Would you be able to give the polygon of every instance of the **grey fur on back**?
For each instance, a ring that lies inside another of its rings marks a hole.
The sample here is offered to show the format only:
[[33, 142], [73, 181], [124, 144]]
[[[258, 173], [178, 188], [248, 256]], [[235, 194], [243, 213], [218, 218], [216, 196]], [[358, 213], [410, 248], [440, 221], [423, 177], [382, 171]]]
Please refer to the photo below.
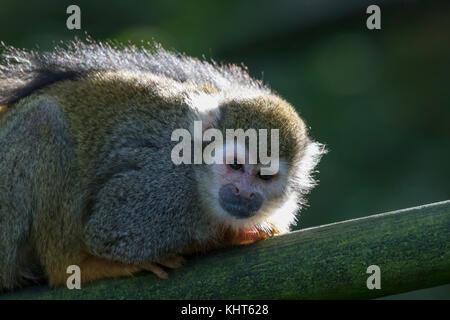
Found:
[[2, 44], [3, 53], [0, 57], [0, 105], [12, 104], [27, 96], [36, 90], [56, 82], [69, 79], [77, 79], [91, 72], [104, 71], [139, 71], [162, 75], [181, 82], [193, 81], [199, 84], [208, 83], [213, 85], [220, 90], [226, 91], [230, 86], [236, 86], [261, 89], [266, 89], [260, 81], [252, 79], [244, 68], [234, 65], [220, 65], [213, 61], [209, 62], [190, 57], [183, 54], [168, 51], [156, 44], [149, 50], [131, 45], [125, 46], [110, 42], [98, 43], [89, 38], [85, 41], [75, 40], [57, 47], [50, 52], [42, 52], [22, 50]]
[[[45, 256], [38, 257], [35, 251], [40, 249], [32, 246], [32, 237], [37, 233], [44, 233], [55, 230], [51, 224], [42, 223], [42, 219], [46, 222], [50, 221], [59, 227], [60, 232], [51, 236], [57, 238], [64, 235], [64, 229], [60, 222], [64, 220], [71, 225], [70, 210], [63, 210], [67, 215], [56, 217], [52, 216], [56, 211], [55, 204], [64, 199], [72, 182], [69, 177], [71, 164], [71, 140], [66, 129], [64, 117], [57, 103], [47, 98], [43, 97], [30, 100], [25, 98], [18, 109], [13, 110], [13, 116], [7, 115], [0, 120], [0, 279], [0, 291], [4, 288], [12, 288], [18, 285], [29, 281], [38, 280], [43, 274], [39, 260]], [[44, 243], [45, 247], [51, 246], [51, 243]], [[49, 216], [44, 217], [42, 213]], [[70, 203], [66, 202], [69, 207]]]

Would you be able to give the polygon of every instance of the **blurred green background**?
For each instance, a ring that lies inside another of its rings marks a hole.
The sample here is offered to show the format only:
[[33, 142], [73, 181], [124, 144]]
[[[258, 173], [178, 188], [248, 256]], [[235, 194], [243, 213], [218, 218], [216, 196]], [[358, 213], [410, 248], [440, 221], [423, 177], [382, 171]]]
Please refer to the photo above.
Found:
[[[309, 207], [303, 210], [297, 229], [449, 199], [450, 185], [450, 3], [446, 1], [366, 1], [362, 0], [270, 1], [150, 1], [54, 1], [50, 0], [30, 1], [2, 0], [0, 4], [0, 40], [16, 47], [50, 49], [56, 41], [73, 39], [76, 34], [83, 39], [85, 32], [97, 40], [113, 39], [138, 43], [142, 40], [156, 40], [164, 46], [194, 56], [247, 65], [252, 76], [263, 80], [295, 106], [307, 121], [314, 139], [326, 144], [330, 151], [319, 165], [320, 184], [309, 197]], [[67, 30], [66, 25], [66, 7], [76, 3], [81, 9], [81, 31]], [[366, 7], [377, 3], [381, 8], [381, 30], [367, 30], [366, 25]], [[450, 285], [437, 289], [424, 291], [404, 297], [450, 297]]]

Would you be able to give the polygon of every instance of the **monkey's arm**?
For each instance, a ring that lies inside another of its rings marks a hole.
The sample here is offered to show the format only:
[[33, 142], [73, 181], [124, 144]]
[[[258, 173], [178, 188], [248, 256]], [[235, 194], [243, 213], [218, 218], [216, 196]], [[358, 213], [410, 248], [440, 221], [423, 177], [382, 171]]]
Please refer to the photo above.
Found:
[[86, 222], [84, 229], [85, 242], [91, 254], [110, 260], [136, 265], [151, 262], [158, 262], [172, 255], [180, 253], [184, 247], [188, 245], [192, 238], [191, 230], [196, 230], [195, 221], [199, 220], [192, 216], [198, 211], [191, 202], [193, 196], [191, 171], [187, 167], [175, 166], [170, 159], [170, 150], [153, 148], [138, 151], [134, 150], [139, 154], [131, 155], [127, 152], [128, 158], [137, 159], [145, 155], [145, 163], [141, 163], [113, 175], [103, 185], [95, 197], [91, 215]]

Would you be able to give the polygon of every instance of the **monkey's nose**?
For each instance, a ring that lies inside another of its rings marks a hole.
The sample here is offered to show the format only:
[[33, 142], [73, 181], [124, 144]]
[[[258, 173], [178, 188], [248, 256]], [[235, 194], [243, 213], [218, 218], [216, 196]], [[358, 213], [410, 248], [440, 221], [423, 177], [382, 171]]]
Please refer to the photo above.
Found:
[[259, 193], [249, 192], [244, 192], [235, 186], [231, 184], [228, 184], [221, 187], [219, 191], [219, 202], [222, 208], [230, 214], [235, 217], [241, 219], [250, 217], [256, 214], [262, 205], [263, 201], [262, 197]]
[[254, 192], [250, 192], [242, 191], [238, 188], [239, 187], [233, 186], [234, 188], [234, 192], [236, 195], [240, 195], [240, 196], [245, 198], [247, 199], [251, 199], [255, 197], [255, 193]]

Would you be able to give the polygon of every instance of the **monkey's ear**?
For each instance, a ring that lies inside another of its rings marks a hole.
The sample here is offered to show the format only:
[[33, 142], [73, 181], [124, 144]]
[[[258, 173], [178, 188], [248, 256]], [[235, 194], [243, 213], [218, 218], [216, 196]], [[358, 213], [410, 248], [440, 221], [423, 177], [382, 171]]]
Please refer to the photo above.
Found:
[[218, 95], [203, 93], [196, 93], [195, 95], [191, 95], [188, 100], [188, 104], [197, 112], [198, 120], [202, 121], [202, 132], [208, 129], [216, 127], [217, 125], [220, 113], [219, 106], [220, 102], [220, 98]]
[[215, 110], [211, 110], [205, 114], [202, 115], [202, 130], [203, 132], [209, 129], [217, 127], [217, 125], [219, 114], [218, 115], [219, 111], [218, 109]]

